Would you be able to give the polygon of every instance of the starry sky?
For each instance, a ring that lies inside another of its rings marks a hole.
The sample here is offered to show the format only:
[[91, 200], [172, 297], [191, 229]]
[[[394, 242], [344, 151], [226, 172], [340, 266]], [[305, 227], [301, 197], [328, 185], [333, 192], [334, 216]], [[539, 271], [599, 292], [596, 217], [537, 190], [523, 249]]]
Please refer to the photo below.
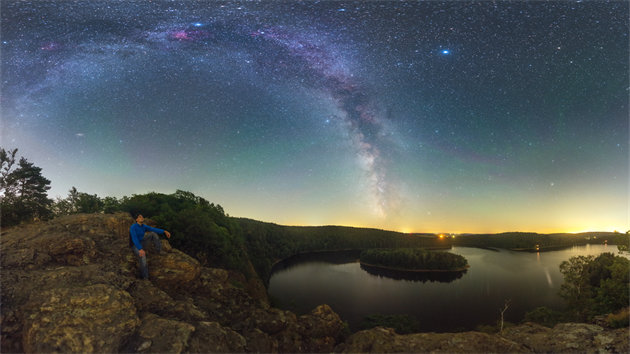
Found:
[[70, 187], [102, 197], [186, 190], [222, 206], [228, 214], [286, 225], [342, 225], [410, 232], [503, 232], [507, 231], [562, 232], [626, 230], [630, 228], [628, 198], [629, 8], [628, 1], [548, 2], [283, 1], [237, 2], [185, 1], [1, 1], [1, 106], [1, 148], [13, 149], [40, 168], [53, 185], [48, 195], [65, 197]]

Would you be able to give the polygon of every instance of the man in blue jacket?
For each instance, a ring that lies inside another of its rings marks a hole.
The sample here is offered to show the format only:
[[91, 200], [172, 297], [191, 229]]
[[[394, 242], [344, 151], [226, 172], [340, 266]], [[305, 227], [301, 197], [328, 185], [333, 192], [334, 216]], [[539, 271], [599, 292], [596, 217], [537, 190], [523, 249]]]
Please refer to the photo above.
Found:
[[[142, 279], [147, 280], [149, 275], [146, 258], [146, 252], [144, 248], [149, 242], [153, 242], [158, 253], [161, 254], [161, 243], [158, 234], [165, 234], [169, 239], [171, 235], [169, 232], [161, 229], [151, 227], [142, 223], [145, 221], [142, 215], [138, 214], [135, 218], [136, 222], [130, 228], [130, 245], [135, 255], [139, 257], [139, 261]], [[150, 232], [145, 236], [145, 232]]]

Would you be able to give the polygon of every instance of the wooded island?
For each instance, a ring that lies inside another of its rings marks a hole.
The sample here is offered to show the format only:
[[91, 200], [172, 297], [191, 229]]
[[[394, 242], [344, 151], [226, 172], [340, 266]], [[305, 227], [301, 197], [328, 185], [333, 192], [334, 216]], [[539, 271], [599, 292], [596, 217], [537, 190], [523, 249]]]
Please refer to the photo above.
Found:
[[378, 267], [384, 267], [393, 269], [413, 271], [462, 271], [469, 267], [467, 260], [463, 256], [447, 252], [430, 251], [418, 248], [400, 248], [396, 249], [371, 249], [362, 251], [360, 257], [360, 263]]

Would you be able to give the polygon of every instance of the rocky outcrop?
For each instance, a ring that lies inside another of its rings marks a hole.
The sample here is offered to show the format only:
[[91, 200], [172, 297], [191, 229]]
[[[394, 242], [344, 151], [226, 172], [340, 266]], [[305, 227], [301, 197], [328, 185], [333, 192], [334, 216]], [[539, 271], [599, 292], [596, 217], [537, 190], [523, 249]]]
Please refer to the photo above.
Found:
[[512, 341], [483, 333], [476, 332], [454, 333], [422, 333], [402, 335], [398, 335], [391, 329], [379, 327], [369, 330], [361, 331], [349, 337], [346, 342], [335, 348], [335, 352], [340, 353], [526, 353], [531, 352], [522, 345]]
[[521, 343], [535, 353], [625, 353], [629, 352], [629, 335], [628, 328], [623, 328], [615, 330], [605, 330], [601, 326], [582, 323], [562, 323], [557, 325], [552, 329], [533, 323], [527, 323], [520, 326], [508, 328], [499, 334], [500, 337]]
[[2, 286], [1, 331], [0, 352], [5, 353], [55, 353], [76, 352], [93, 353], [112, 352], [169, 353], [256, 352], [260, 353], [330, 351], [341, 341], [338, 332], [341, 325], [340, 318], [325, 305], [298, 319], [293, 313], [269, 307], [262, 282], [220, 269], [201, 267], [198, 261], [170, 246], [167, 240], [162, 240], [163, 254], [158, 254], [152, 246], [147, 247], [147, 258], [150, 274], [150, 281], [139, 280], [138, 261], [128, 247], [128, 230], [133, 221], [126, 212], [112, 215], [96, 214], [79, 214], [5, 230], [0, 241]]
[[628, 329], [624, 328], [610, 331], [604, 330], [601, 326], [579, 323], [570, 323], [558, 324], [553, 329], [532, 323], [526, 323], [519, 326], [511, 327], [495, 335], [476, 332], [454, 333], [425, 333], [398, 335], [391, 329], [379, 327], [359, 332], [349, 337], [346, 341], [335, 348], [335, 352], [342, 353], [504, 353], [628, 353]]

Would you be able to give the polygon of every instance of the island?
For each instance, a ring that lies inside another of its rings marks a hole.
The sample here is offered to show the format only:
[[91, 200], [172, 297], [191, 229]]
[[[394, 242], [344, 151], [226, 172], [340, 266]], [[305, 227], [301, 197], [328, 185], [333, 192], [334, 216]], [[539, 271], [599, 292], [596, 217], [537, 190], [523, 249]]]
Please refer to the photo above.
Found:
[[404, 271], [423, 272], [457, 272], [465, 270], [469, 267], [467, 260], [463, 256], [447, 252], [435, 251], [431, 251], [420, 248], [400, 248], [396, 249], [370, 249], [362, 251], [360, 255], [360, 262], [365, 265], [384, 268]]

